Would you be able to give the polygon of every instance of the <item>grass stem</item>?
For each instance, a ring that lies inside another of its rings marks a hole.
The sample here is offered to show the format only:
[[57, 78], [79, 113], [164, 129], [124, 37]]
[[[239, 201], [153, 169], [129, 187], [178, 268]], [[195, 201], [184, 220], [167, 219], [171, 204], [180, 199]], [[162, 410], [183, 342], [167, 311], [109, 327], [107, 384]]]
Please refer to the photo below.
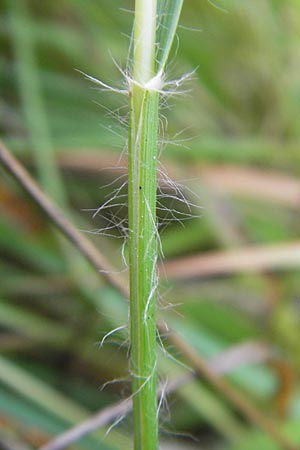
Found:
[[154, 68], [156, 16], [156, 1], [137, 0], [134, 30], [134, 54], [133, 71], [134, 81], [131, 85], [130, 98], [129, 158], [128, 169], [129, 245], [130, 283], [130, 323], [131, 345], [131, 369], [133, 381], [133, 412], [134, 434], [134, 450], [153, 450], [158, 448], [157, 404], [156, 395], [156, 326], [155, 299], [157, 246], [156, 239], [156, 166], [158, 122], [159, 93], [148, 89], [144, 87], [153, 75]]

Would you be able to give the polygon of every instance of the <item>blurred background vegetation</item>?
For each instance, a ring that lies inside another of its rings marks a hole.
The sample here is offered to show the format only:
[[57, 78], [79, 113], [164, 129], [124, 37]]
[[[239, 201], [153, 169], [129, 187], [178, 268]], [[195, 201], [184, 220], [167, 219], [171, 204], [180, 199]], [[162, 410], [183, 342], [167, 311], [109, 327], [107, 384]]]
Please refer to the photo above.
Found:
[[[185, 1], [176, 48], [166, 76], [171, 80], [193, 72], [182, 89], [188, 92], [169, 100], [161, 122], [169, 124], [163, 135], [161, 168], [180, 184], [191, 207], [175, 199], [174, 188], [162, 180], [160, 184], [161, 197], [158, 212], [165, 261], [161, 281], [160, 315], [204, 358], [212, 358], [232, 348], [249, 348], [246, 355], [241, 351], [227, 377], [239, 396], [272, 420], [291, 442], [300, 443], [299, 417], [300, 413], [298, 374], [300, 345], [299, 224], [300, 188], [298, 177], [300, 156], [300, 20], [298, 0], [218, 0], [216, 5], [206, 0]], [[133, 2], [128, 0], [0, 0], [1, 91], [0, 104], [2, 140], [78, 228], [86, 234], [127, 280], [121, 255], [126, 231], [126, 148], [126, 98], [96, 89], [78, 70], [118, 88], [124, 85], [121, 69], [126, 69]], [[106, 332], [127, 322], [126, 303], [57, 231], [5, 170], [0, 167], [0, 252], [1, 256], [0, 313], [0, 449], [35, 450], [48, 440], [102, 408], [130, 395], [127, 363], [128, 345], [124, 331], [109, 337], [103, 346], [99, 345]], [[204, 377], [187, 383], [167, 397], [161, 408], [161, 448], [245, 450], [284, 448], [250, 420], [224, 393], [211, 385]], [[130, 449], [130, 414], [105, 437], [108, 425], [69, 448], [88, 449]], [[160, 352], [160, 378], [162, 382], [179, 377], [188, 370]], [[259, 364], [254, 362], [252, 343], [256, 352], [268, 345], [268, 355]], [[121, 197], [109, 203], [95, 216], [94, 212], [118, 191]], [[164, 343], [168, 352], [180, 359], [180, 352]], [[101, 389], [102, 384], [121, 379]]]

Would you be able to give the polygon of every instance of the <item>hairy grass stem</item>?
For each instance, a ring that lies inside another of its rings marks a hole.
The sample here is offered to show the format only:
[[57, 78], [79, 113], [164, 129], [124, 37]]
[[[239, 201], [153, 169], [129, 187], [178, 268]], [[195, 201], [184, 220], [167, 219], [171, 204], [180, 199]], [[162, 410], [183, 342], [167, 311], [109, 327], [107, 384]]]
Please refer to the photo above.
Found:
[[141, 85], [147, 83], [153, 74], [154, 68], [155, 34], [156, 0], [147, 2], [137, 0], [134, 30], [134, 52], [133, 75], [139, 84], [132, 83], [130, 95], [130, 126], [129, 135], [128, 186], [129, 242], [130, 286], [130, 324], [131, 346], [131, 370], [133, 382], [133, 412], [134, 434], [134, 449], [156, 449], [158, 437], [156, 387], [156, 334], [155, 293], [154, 285], [156, 274], [156, 221], [155, 216], [156, 194], [156, 167], [159, 93], [145, 89]]
[[[160, 13], [168, 6], [168, 2], [152, 0], [136, 0], [133, 39], [133, 78], [129, 80], [130, 112], [128, 172], [129, 256], [130, 280], [130, 325], [131, 347], [131, 369], [133, 385], [134, 450], [153, 450], [158, 448], [158, 431], [156, 381], [156, 298], [157, 276], [156, 272], [157, 250], [156, 202], [157, 144], [158, 140], [159, 98], [163, 83], [163, 69], [172, 43], [179, 17], [174, 19], [172, 10], [164, 12], [172, 15], [172, 25], [161, 42], [157, 42]], [[157, 49], [161, 50], [161, 61], [157, 60]], [[173, 3], [181, 6], [175, 11], [180, 12], [182, 1]]]

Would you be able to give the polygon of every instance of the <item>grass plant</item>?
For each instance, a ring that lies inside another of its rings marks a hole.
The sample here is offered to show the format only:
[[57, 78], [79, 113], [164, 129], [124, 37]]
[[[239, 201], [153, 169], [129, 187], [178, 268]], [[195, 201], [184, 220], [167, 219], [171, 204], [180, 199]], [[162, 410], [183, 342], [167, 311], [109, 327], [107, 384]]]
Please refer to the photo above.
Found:
[[[297, 223], [299, 154], [299, 2], [220, 0], [216, 3], [227, 10], [227, 14], [209, 1], [190, 0], [184, 4], [178, 47], [175, 40], [176, 58], [169, 57], [182, 2], [157, 0], [154, 51], [150, 51], [150, 78], [142, 81], [133, 60], [143, 55], [140, 49], [134, 54], [133, 36], [130, 54], [131, 70], [126, 73], [126, 96], [139, 119], [139, 110], [153, 114], [155, 96], [159, 108], [166, 106], [164, 96], [174, 90], [165, 73], [189, 72], [199, 66], [192, 82], [193, 93], [176, 99], [176, 108], [168, 109], [168, 133], [161, 163], [170, 175], [200, 195], [192, 202], [202, 207], [201, 215], [183, 223], [164, 223], [166, 212], [156, 208], [165, 262], [160, 283], [161, 299], [156, 292], [155, 265], [158, 247], [154, 203], [145, 233], [154, 248], [146, 247], [147, 261], [143, 260], [141, 241], [136, 239], [139, 251], [136, 262], [138, 289], [143, 281], [153, 295], [147, 297], [145, 289], [140, 301], [151, 300], [146, 311], [155, 313], [155, 293], [159, 301], [158, 316], [175, 332], [162, 338], [169, 353], [187, 363], [183, 351], [169, 340], [177, 335], [211, 367], [227, 367], [226, 380], [267, 419], [278, 415], [274, 425], [297, 449], [299, 445], [299, 380], [285, 375], [298, 371], [298, 360], [294, 359], [293, 328], [285, 325], [287, 314], [297, 319], [297, 300], [300, 296], [298, 259], [299, 229]], [[1, 415], [0, 446], [38, 450], [72, 427], [78, 427], [97, 412], [104, 413], [131, 393], [127, 385], [129, 344], [127, 333], [128, 311], [125, 273], [120, 274], [120, 248], [128, 235], [125, 196], [121, 197], [122, 209], [116, 218], [120, 228], [103, 232], [117, 208], [108, 208], [93, 218], [83, 209], [103, 206], [111, 194], [113, 181], [117, 189], [126, 178], [126, 166], [118, 163], [128, 130], [117, 94], [92, 90], [74, 68], [105, 77], [107, 83], [120, 86], [120, 74], [112, 63], [111, 53], [120, 61], [126, 61], [128, 50], [124, 34], [130, 29], [133, 15], [123, 7], [133, 8], [134, 1], [56, 0], [0, 1], [1, 139], [47, 194], [57, 203], [81, 237], [86, 237], [114, 267], [99, 273], [99, 264], [94, 260], [94, 269], [78, 261], [77, 252], [56, 237], [51, 220], [44, 218], [34, 201], [1, 166], [0, 171], [0, 250], [1, 264], [0, 301], [0, 393]], [[157, 346], [159, 377], [172, 412], [170, 418], [165, 401], [159, 401], [161, 428], [167, 428], [167, 447], [198, 448], [209, 440], [211, 450], [280, 449], [292, 448], [280, 440], [242, 414], [242, 410], [203, 376], [196, 377], [162, 353], [153, 333], [144, 327], [144, 343], [135, 354], [148, 349]], [[67, 448], [87, 450], [132, 450], [131, 419], [118, 410], [114, 416], [98, 425], [98, 435], [73, 440]], [[255, 272], [241, 274], [230, 266], [226, 275], [219, 274], [216, 261], [211, 274], [203, 273], [203, 261], [215, 254], [220, 264], [233, 260], [233, 248], [246, 259], [250, 247], [256, 254]], [[274, 369], [263, 359], [254, 364], [251, 355], [256, 358], [262, 349], [260, 338], [283, 358], [282, 368]], [[192, 280], [175, 276], [164, 279], [171, 257], [179, 275], [195, 266], [193, 255], [199, 263], [199, 271]], [[141, 229], [141, 212], [146, 210], [137, 180], [133, 222]], [[157, 428], [154, 374], [151, 384], [151, 426], [156, 441]], [[268, 252], [271, 245], [279, 267], [274, 270], [274, 259], [262, 270], [259, 266], [261, 252]], [[145, 410], [150, 394], [134, 386], [132, 399]], [[151, 131], [147, 127], [135, 150], [138, 156], [145, 157], [145, 135], [151, 133], [155, 157], [154, 122]], [[171, 192], [163, 186], [163, 207], [181, 209], [167, 195]], [[137, 176], [146, 177], [155, 167], [135, 164]], [[137, 302], [136, 322], [144, 326], [143, 304]], [[153, 196], [155, 183], [145, 187], [144, 177], [142, 190]], [[145, 261], [150, 279], [140, 274]], [[290, 260], [282, 260], [282, 247], [287, 249]], [[87, 235], [80, 230], [102, 231], [98, 235]], [[119, 274], [120, 285], [107, 280]], [[255, 350], [247, 348], [248, 340], [255, 341]], [[141, 410], [137, 423], [148, 419]], [[136, 127], [131, 113], [131, 134]], [[110, 386], [107, 381], [125, 379]], [[165, 449], [163, 438], [158, 448]], [[188, 436], [200, 438], [194, 443]], [[164, 121], [162, 108], [159, 124]], [[228, 368], [232, 355], [234, 364]]]
[[[164, 76], [164, 69], [176, 30], [182, 2], [170, 2], [151, 0], [137, 0], [135, 4], [135, 13], [133, 39], [133, 57], [132, 78], [128, 78], [130, 105], [128, 176], [129, 253], [130, 289], [130, 318], [131, 366], [133, 397], [134, 448], [149, 450], [158, 448], [158, 419], [156, 385], [157, 360], [156, 355], [156, 300], [157, 276], [156, 270], [157, 254], [156, 199], [157, 184], [156, 180], [159, 112], [159, 97], [163, 90]], [[163, 26], [157, 19], [167, 17], [169, 22]], [[163, 33], [156, 32], [163, 28]]]

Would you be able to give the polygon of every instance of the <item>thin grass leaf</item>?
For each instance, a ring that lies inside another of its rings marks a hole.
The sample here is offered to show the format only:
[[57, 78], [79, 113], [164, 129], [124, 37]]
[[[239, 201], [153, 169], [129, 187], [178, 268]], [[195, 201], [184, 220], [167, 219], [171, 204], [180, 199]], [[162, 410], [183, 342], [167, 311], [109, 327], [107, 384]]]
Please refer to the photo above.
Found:
[[[1, 416], [5, 418], [9, 424], [10, 420], [16, 429], [16, 423], [20, 424], [22, 428], [27, 430], [27, 433], [31, 431], [36, 432], [37, 429], [40, 437], [46, 440], [49, 435], [55, 435], [59, 433], [62, 433], [65, 428], [65, 423], [56, 418], [51, 415], [46, 413], [36, 406], [21, 398], [15, 396], [15, 395], [0, 387]], [[112, 450], [111, 446], [99, 446], [99, 442], [91, 437], [88, 437], [78, 443], [78, 448], [88, 450]]]
[[47, 411], [68, 422], [79, 421], [84, 419], [87, 415], [87, 411], [48, 385], [34, 375], [19, 367], [11, 361], [3, 357], [0, 357], [0, 378], [1, 382], [31, 401], [32, 401]]
[[10, 255], [14, 257], [18, 256], [21, 262], [27, 266], [34, 268], [40, 273], [42, 272], [53, 273], [64, 273], [65, 269], [65, 265], [55, 252], [54, 249], [47, 245], [39, 239], [36, 239], [35, 236], [29, 236], [22, 227], [15, 224], [3, 217], [2, 216], [0, 223], [0, 246]]
[[0, 304], [0, 323], [6, 327], [11, 328], [23, 334], [29, 338], [41, 343], [46, 342], [58, 347], [64, 347], [72, 335], [71, 330], [62, 325], [33, 313], [29, 312], [24, 309], [5, 302], [1, 299]]
[[[247, 439], [245, 439], [229, 449], [230, 450], [252, 450], [258, 448], [266, 450], [278, 450], [279, 448], [278, 444], [273, 442], [269, 437], [260, 432], [252, 431], [247, 435]], [[286, 420], [284, 424], [280, 426], [280, 430], [283, 432], [286, 437], [288, 437], [293, 444], [295, 450], [299, 447], [300, 436], [299, 417], [298, 419]]]
[[[58, 391], [34, 375], [30, 373], [4, 357], [0, 356], [0, 382], [8, 387], [20, 395], [60, 420], [65, 424], [73, 424], [81, 421], [89, 416], [89, 412], [83, 407], [79, 405], [74, 401]], [[127, 450], [129, 448], [127, 444], [127, 438], [116, 431], [112, 430], [106, 440], [113, 445], [117, 442], [115, 449], [119, 447], [120, 442], [122, 442], [122, 448]], [[104, 438], [102, 432], [100, 437]]]
[[22, 106], [24, 118], [27, 128], [29, 140], [38, 169], [39, 175], [44, 188], [63, 204], [65, 198], [64, 189], [55, 163], [47, 117], [42, 90], [41, 81], [39, 74], [36, 50], [36, 43], [32, 32], [30, 11], [26, 2], [19, 2], [15, 0], [11, 2], [10, 18], [11, 36], [16, 59], [16, 73]]
[[167, 63], [174, 41], [178, 25], [180, 15], [183, 3], [183, 0], [158, 0], [157, 11], [158, 20], [157, 33], [157, 54], [156, 56], [157, 72], [163, 72]]

